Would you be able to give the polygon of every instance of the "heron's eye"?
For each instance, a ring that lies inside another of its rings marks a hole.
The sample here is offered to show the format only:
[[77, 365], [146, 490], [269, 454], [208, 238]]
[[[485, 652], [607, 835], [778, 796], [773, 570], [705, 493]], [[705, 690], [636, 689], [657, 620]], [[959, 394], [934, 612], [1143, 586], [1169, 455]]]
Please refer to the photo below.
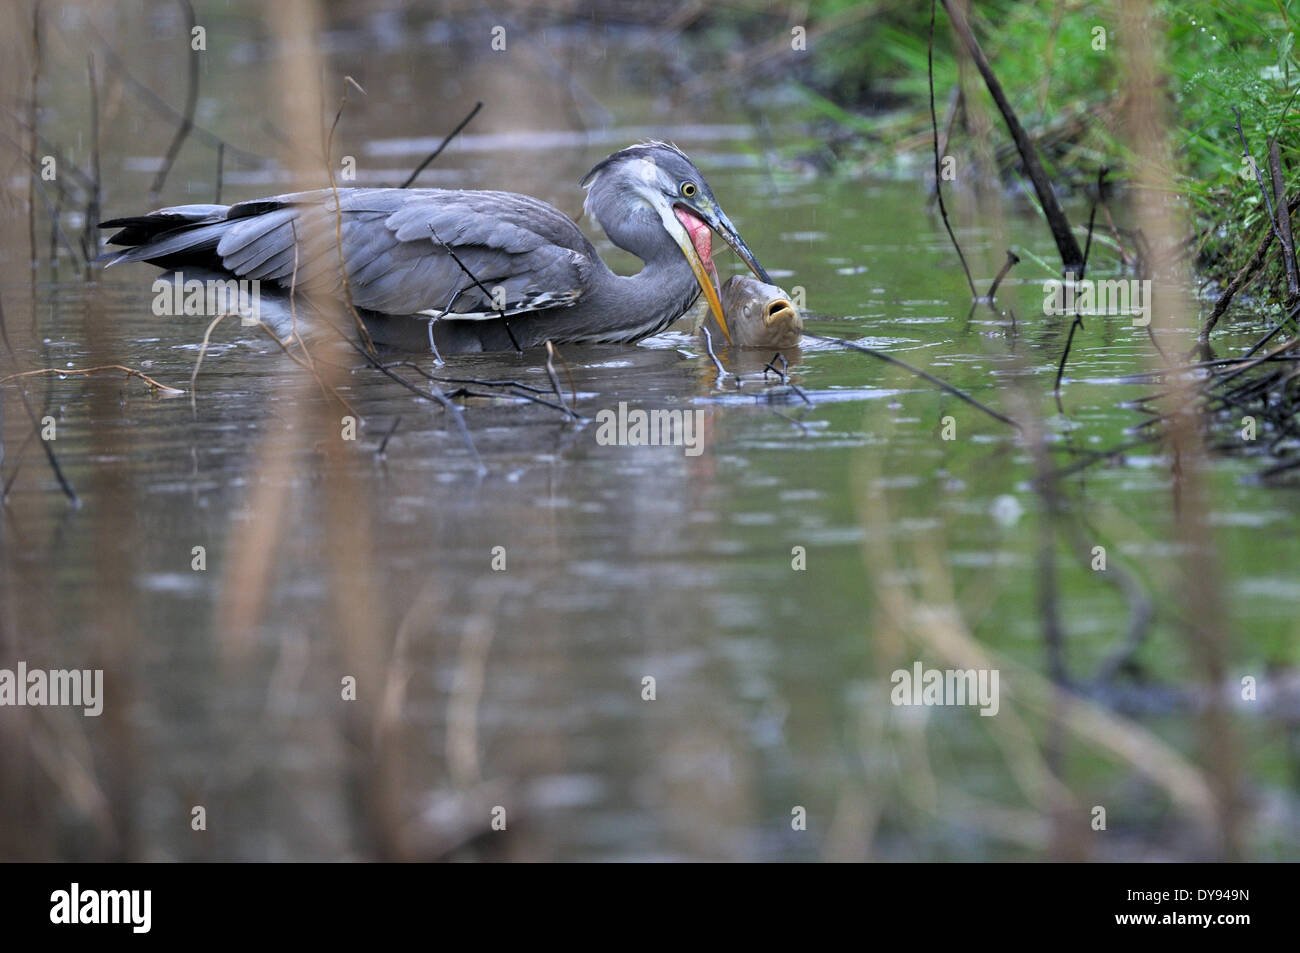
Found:
[[697, 191], [696, 185], [690, 182], [683, 182], [680, 187], [680, 192], [682, 196], [689, 198], [694, 196]]

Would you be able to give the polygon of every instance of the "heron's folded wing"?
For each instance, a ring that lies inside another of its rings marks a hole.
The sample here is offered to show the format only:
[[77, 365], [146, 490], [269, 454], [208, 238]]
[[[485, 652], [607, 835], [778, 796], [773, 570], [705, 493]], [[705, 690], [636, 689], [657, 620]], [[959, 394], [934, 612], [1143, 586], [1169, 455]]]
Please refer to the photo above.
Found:
[[216, 248], [225, 267], [241, 277], [263, 279], [304, 290], [341, 294], [344, 269], [353, 302], [360, 308], [393, 314], [444, 313], [450, 318], [486, 318], [573, 305], [580, 297], [598, 260], [593, 249], [576, 225], [559, 211], [536, 200], [510, 193], [437, 190], [341, 189], [337, 206], [331, 190], [284, 196], [233, 207]]

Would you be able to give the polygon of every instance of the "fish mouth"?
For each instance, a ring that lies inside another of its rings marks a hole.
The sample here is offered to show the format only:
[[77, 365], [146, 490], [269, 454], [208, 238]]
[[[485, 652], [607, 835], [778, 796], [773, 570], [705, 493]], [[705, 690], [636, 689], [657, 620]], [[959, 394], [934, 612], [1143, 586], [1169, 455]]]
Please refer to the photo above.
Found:
[[802, 327], [802, 323], [791, 302], [783, 298], [776, 298], [771, 300], [766, 304], [763, 319], [764, 325], [769, 328], [774, 326], [787, 325]]

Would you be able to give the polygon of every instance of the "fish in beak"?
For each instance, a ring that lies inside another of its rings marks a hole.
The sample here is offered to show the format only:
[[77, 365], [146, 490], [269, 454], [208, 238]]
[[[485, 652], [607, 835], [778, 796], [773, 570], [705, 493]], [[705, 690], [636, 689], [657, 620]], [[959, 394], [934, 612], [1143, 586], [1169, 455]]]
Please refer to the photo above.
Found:
[[720, 295], [724, 312], [729, 319], [731, 341], [734, 346], [783, 350], [799, 347], [803, 329], [803, 322], [791, 297], [780, 287], [763, 283], [748, 275], [734, 275], [722, 286]]
[[768, 275], [730, 221], [722, 212], [710, 203], [708, 208], [688, 208], [681, 204], [673, 204], [672, 210], [679, 228], [672, 227], [665, 217], [665, 224], [682, 250], [708, 302], [711, 312], [730, 344], [731, 336], [720, 298], [720, 284], [718, 274], [711, 256], [711, 230], [716, 231], [756, 275], [767, 284], [771, 283]]

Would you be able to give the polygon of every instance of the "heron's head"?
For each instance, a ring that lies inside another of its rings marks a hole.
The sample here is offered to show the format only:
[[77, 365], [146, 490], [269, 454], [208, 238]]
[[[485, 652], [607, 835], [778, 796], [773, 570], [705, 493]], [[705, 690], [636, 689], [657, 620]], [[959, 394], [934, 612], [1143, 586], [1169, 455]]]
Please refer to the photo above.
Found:
[[581, 184], [588, 189], [584, 210], [598, 220], [613, 242], [635, 253], [636, 229], [663, 228], [682, 251], [704, 293], [715, 318], [730, 338], [719, 296], [716, 269], [711, 260], [709, 228], [718, 233], [760, 279], [770, 284], [770, 278], [717, 202], [701, 172], [687, 156], [675, 146], [659, 142], [649, 142], [620, 150], [600, 162], [584, 177]]

